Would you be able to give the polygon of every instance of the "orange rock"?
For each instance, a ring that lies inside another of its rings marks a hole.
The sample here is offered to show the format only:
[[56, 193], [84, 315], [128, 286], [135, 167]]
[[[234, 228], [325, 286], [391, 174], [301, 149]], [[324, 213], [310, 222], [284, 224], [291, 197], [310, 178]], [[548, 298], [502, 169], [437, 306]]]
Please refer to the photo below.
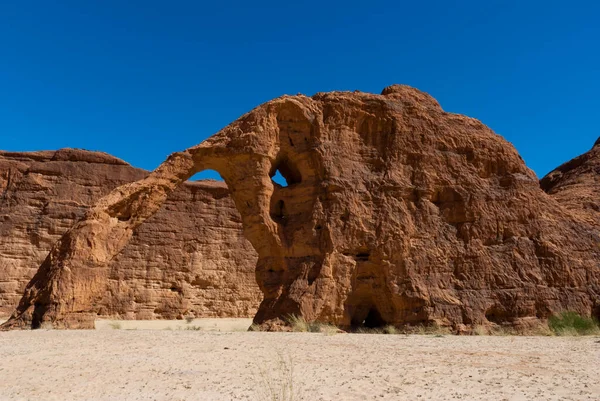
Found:
[[[134, 319], [175, 318], [183, 316], [208, 317], [253, 317], [261, 299], [254, 272], [257, 257], [255, 251], [242, 234], [241, 220], [224, 183], [213, 181], [185, 183], [171, 194], [159, 212], [134, 231], [131, 242], [110, 262], [107, 291], [91, 309], [102, 316]], [[26, 286], [54, 244], [78, 220], [93, 203], [116, 187], [145, 177], [148, 173], [105, 154], [68, 149], [29, 153], [0, 152], [0, 318], [7, 317], [15, 308]]]
[[554, 199], [558, 200], [561, 204], [581, 217], [585, 218], [588, 223], [597, 226], [600, 222], [600, 139], [598, 139], [591, 150], [580, 156], [560, 166], [545, 176], [540, 182], [543, 190], [550, 194]]
[[[173, 155], [146, 179], [120, 187], [103, 198], [55, 245], [26, 290], [18, 308], [4, 327], [37, 327], [46, 322], [56, 327], [91, 328], [93, 306], [104, 296], [108, 283], [110, 261], [125, 247], [136, 227], [159, 210], [169, 194], [192, 174], [205, 169], [216, 169], [224, 177], [243, 222], [244, 234], [259, 254], [255, 275], [264, 296], [254, 322], [276, 330], [289, 314], [349, 327], [433, 323], [457, 327], [494, 323], [517, 324], [567, 309], [587, 315], [599, 311], [600, 237], [592, 224], [542, 190], [534, 173], [527, 168], [513, 146], [475, 119], [445, 112], [431, 96], [410, 87], [395, 85], [384, 89], [383, 95], [337, 92], [306, 96], [284, 96], [256, 108], [198, 146]], [[288, 181], [288, 187], [277, 186], [270, 179], [278, 169]]]

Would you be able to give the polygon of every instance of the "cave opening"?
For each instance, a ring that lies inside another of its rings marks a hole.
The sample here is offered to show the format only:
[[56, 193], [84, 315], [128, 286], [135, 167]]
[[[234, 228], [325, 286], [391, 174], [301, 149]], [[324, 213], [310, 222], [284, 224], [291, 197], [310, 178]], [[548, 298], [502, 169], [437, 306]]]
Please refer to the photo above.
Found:
[[388, 325], [388, 322], [383, 318], [379, 312], [376, 307], [371, 307], [367, 309], [359, 308], [356, 312], [351, 318], [351, 330], [357, 330], [362, 328], [373, 329], [382, 328]]
[[36, 330], [34, 329], [39, 329], [41, 328], [44, 315], [47, 309], [46, 305], [36, 302], [34, 305], [34, 310], [32, 316], [31, 329]]
[[276, 222], [282, 224], [285, 220], [286, 216], [286, 212], [285, 203], [283, 200], [279, 200], [272, 206], [271, 213], [271, 218]]

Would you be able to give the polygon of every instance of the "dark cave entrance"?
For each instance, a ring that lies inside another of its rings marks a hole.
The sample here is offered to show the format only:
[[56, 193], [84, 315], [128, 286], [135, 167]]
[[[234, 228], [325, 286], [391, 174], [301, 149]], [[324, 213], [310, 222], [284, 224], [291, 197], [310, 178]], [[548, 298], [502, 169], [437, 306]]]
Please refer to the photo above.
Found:
[[373, 306], [368, 307], [364, 307], [352, 308], [349, 309], [355, 309], [353, 314], [351, 311], [350, 329], [354, 331], [362, 328], [373, 329], [382, 328], [388, 325], [388, 323], [381, 315], [377, 308]]
[[32, 316], [31, 329], [36, 330], [34, 329], [39, 329], [41, 328], [44, 315], [46, 313], [47, 307], [47, 306], [40, 303], [35, 303], [34, 306], [34, 310]]

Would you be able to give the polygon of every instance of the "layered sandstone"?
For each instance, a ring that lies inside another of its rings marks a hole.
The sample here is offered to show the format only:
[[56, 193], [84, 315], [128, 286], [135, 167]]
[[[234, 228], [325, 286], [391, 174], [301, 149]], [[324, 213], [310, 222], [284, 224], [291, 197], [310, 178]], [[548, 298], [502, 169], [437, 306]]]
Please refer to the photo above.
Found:
[[[109, 263], [109, 283], [105, 294], [94, 308], [100, 315], [142, 319], [189, 316], [206, 317], [252, 317], [260, 301], [260, 295], [254, 275], [256, 253], [242, 235], [240, 218], [223, 183], [206, 181], [186, 183], [170, 196], [159, 212], [136, 230], [129, 245]], [[0, 151], [0, 317], [8, 316], [15, 308], [25, 288], [54, 244], [78, 220], [83, 217], [89, 206], [118, 186], [141, 179], [149, 174], [107, 154], [68, 149], [58, 151], [14, 153]]]
[[[526, 324], [566, 309], [587, 315], [598, 313], [600, 294], [600, 237], [593, 223], [574, 213], [540, 188], [536, 175], [526, 167], [513, 146], [475, 119], [445, 112], [431, 96], [410, 87], [393, 85], [378, 95], [355, 92], [320, 93], [314, 96], [284, 96], [256, 108], [196, 147], [172, 155], [155, 171], [141, 181], [118, 188], [100, 200], [50, 251], [6, 327], [39, 327], [43, 322], [57, 327], [90, 328], [95, 306], [110, 287], [110, 261], [127, 245], [137, 227], [157, 212], [170, 194], [195, 172], [214, 168], [223, 176], [243, 223], [244, 234], [258, 253], [256, 276], [264, 297], [254, 321], [268, 328], [279, 328], [287, 315], [294, 314], [347, 327], [438, 323], [462, 330], [466, 326], [484, 324]], [[283, 188], [269, 179], [279, 170], [290, 184]]]
[[596, 225], [600, 225], [600, 139], [598, 139], [591, 150], [563, 164], [545, 176], [541, 181], [542, 189], [551, 195], [568, 209], [586, 220], [589, 224]]

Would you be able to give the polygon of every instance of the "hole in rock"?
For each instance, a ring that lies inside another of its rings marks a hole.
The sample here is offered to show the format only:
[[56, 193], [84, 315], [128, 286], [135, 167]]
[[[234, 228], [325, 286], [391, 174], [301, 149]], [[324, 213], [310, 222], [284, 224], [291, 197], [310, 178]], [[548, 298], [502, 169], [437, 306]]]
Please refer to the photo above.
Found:
[[32, 319], [31, 328], [33, 329], [37, 329], [41, 328], [43, 317], [47, 309], [46, 305], [39, 303], [35, 303], [34, 306], [34, 310], [32, 315]]
[[278, 169], [273, 177], [271, 177], [273, 181], [283, 187], [285, 187], [289, 185], [287, 181], [281, 174], [279, 170]]
[[361, 307], [357, 307], [351, 319], [351, 328], [355, 330], [361, 328], [380, 328], [384, 327], [389, 323], [384, 320], [379, 312], [376, 307], [368, 307], [368, 309]]
[[117, 219], [120, 221], [125, 222], [130, 220], [131, 218], [131, 216], [127, 214], [128, 215], [121, 215], [117, 216]]
[[285, 187], [299, 183], [303, 180], [299, 171], [286, 157], [276, 162], [271, 171], [270, 174], [272, 181], [282, 187]]
[[486, 319], [490, 322], [494, 323], [499, 324], [503, 323], [509, 320], [507, 313], [504, 310], [497, 307], [492, 307], [487, 310], [485, 314]]
[[386, 321], [382, 318], [380, 314], [376, 309], [372, 308], [365, 319], [362, 324], [365, 327], [369, 328], [373, 328], [382, 327], [386, 325]]
[[370, 256], [370, 253], [366, 252], [362, 253], [358, 253], [355, 257], [355, 260], [358, 261], [368, 261]]
[[177, 285], [173, 285], [170, 287], [170, 291], [180, 293], [178, 294], [183, 294], [183, 288]]
[[282, 223], [284, 220], [286, 215], [285, 202], [282, 200], [278, 200], [273, 206], [271, 212], [271, 217], [275, 222]]
[[220, 174], [216, 171], [214, 170], [208, 169], [197, 173], [188, 179], [188, 181], [197, 181], [211, 179], [213, 180], [224, 181]]

